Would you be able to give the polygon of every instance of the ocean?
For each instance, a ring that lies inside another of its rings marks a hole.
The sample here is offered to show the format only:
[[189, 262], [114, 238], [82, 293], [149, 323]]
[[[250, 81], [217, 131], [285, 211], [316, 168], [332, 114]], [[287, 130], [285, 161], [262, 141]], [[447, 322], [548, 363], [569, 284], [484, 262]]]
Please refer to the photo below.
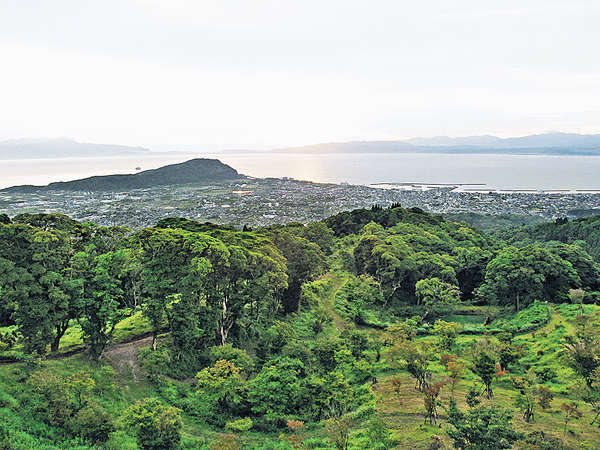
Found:
[[71, 180], [96, 175], [104, 175], [116, 173], [135, 173], [137, 168], [147, 170], [197, 157], [217, 158], [244, 174], [255, 177], [287, 177], [318, 182], [361, 184], [390, 183], [460, 184], [482, 184], [491, 189], [559, 189], [600, 190], [600, 156], [499, 155], [495, 154], [462, 155], [405, 153], [336, 153], [315, 154], [297, 153], [223, 153], [206, 154], [150, 154], [120, 157], [47, 159], [9, 160], [0, 160], [0, 188], [24, 184], [46, 184], [50, 182]]

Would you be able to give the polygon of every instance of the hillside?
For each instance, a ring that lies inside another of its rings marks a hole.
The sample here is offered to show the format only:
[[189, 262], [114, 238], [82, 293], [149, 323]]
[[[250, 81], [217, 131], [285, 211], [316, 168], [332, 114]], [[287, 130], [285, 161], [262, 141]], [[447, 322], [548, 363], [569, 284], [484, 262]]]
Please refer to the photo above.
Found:
[[72, 181], [52, 183], [46, 186], [34, 186], [28, 185], [11, 187], [3, 190], [9, 192], [34, 192], [50, 190], [81, 191], [124, 191], [166, 185], [180, 185], [194, 183], [202, 183], [216, 181], [231, 180], [243, 178], [236, 170], [215, 159], [205, 159], [197, 158], [182, 163], [169, 165], [156, 169], [144, 171], [134, 174], [98, 176]]
[[472, 227], [415, 209], [397, 206], [346, 211], [318, 223], [278, 225], [247, 231], [175, 217], [162, 220], [153, 227], [135, 231], [122, 227], [102, 227], [53, 214], [25, 214], [0, 219], [0, 443], [10, 450], [107, 449], [206, 450], [277, 449], [468, 449], [476, 450], [597, 448], [600, 386], [600, 306], [600, 265], [578, 245], [548, 244], [543, 236], [516, 247]]
[[0, 142], [0, 160], [19, 159], [57, 158], [82, 157], [100, 157], [137, 154], [143, 154], [150, 151], [147, 148], [107, 144], [82, 143], [68, 138], [57, 138], [55, 139], [21, 139], [9, 140]]

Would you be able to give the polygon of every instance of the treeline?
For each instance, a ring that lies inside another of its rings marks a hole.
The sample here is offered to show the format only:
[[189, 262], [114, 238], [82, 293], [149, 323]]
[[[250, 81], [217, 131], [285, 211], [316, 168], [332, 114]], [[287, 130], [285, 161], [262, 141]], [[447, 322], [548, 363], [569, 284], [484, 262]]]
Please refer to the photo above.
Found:
[[591, 255], [596, 261], [600, 261], [600, 216], [592, 216], [571, 220], [564, 218], [555, 219], [555, 221], [532, 226], [517, 228], [502, 232], [497, 233], [498, 238], [517, 245], [521, 245], [533, 242], [557, 242], [578, 245]]
[[[511, 246], [471, 228], [416, 209], [406, 209], [396, 206], [386, 209], [377, 207], [345, 212], [310, 225], [292, 224], [245, 231], [178, 218], [164, 219], [153, 228], [133, 231], [124, 227], [103, 227], [54, 214], [25, 214], [0, 218], [0, 319], [2, 325], [16, 324], [26, 352], [41, 354], [58, 350], [62, 337], [72, 322], [78, 322], [94, 359], [98, 359], [110, 341], [116, 323], [139, 308], [151, 323], [155, 338], [161, 330], [169, 330], [176, 360], [188, 360], [192, 367], [197, 366], [198, 355], [213, 345], [254, 343], [274, 321], [299, 310], [303, 284], [328, 271], [328, 254], [343, 269], [361, 276], [362, 286], [354, 286], [353, 295], [364, 291], [365, 301], [378, 303], [392, 311], [418, 306], [431, 310], [459, 302], [509, 306], [518, 310], [537, 300], [567, 302], [570, 290], [582, 289], [584, 302], [594, 302], [600, 297], [599, 266], [576, 238], [600, 222], [588, 220], [523, 229], [532, 237], [538, 229], [541, 242], [556, 236], [575, 243], [547, 242]], [[586, 242], [594, 243], [591, 233]]]
[[342, 213], [327, 219], [326, 223], [343, 239], [339, 240], [341, 265], [347, 270], [363, 277], [351, 290], [354, 297], [362, 291], [366, 300], [382, 302], [387, 308], [421, 305], [432, 311], [445, 305], [467, 302], [513, 307], [517, 311], [537, 300], [559, 303], [569, 300], [570, 291], [577, 288], [584, 291], [584, 302], [595, 303], [600, 297], [600, 265], [577, 243], [547, 242], [543, 233], [538, 243], [533, 239], [512, 246], [504, 240], [478, 231], [464, 224], [448, 221], [413, 208], [408, 210], [393, 207], [385, 210], [377, 208]]
[[0, 226], [0, 277], [2, 325], [16, 324], [26, 352], [43, 354], [48, 350], [57, 352], [62, 337], [71, 323], [77, 321], [94, 358], [99, 359], [110, 340], [116, 323], [139, 307], [152, 325], [154, 336], [164, 330], [170, 331], [177, 360], [191, 358], [212, 345], [252, 341], [280, 315], [297, 310], [301, 285], [326, 271], [325, 253], [318, 244], [307, 239], [312, 233], [322, 241], [328, 234], [322, 223], [300, 228], [294, 226], [256, 232], [246, 232], [179, 219], [162, 220], [155, 228], [133, 231], [123, 227], [101, 227], [90, 223], [82, 224], [58, 214], [23, 214]]

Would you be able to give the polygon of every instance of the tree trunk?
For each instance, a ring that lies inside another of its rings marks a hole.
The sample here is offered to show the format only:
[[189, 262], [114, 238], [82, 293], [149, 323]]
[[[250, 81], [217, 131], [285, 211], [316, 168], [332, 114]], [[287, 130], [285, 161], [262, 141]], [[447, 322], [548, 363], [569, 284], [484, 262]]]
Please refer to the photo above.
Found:
[[51, 344], [51, 353], [54, 353], [58, 351], [60, 342], [61, 336], [57, 335], [54, 339]]
[[155, 330], [152, 335], [152, 340], [151, 347], [152, 351], [155, 351], [157, 347], [157, 333]]
[[225, 345], [227, 340], [229, 330], [231, 327], [227, 325], [228, 318], [227, 311], [227, 299], [223, 297], [222, 304], [222, 314], [221, 319], [219, 325], [219, 329], [221, 340], [221, 345]]
[[60, 343], [60, 341], [64, 335], [68, 327], [69, 321], [65, 322], [67, 323], [64, 322], [56, 326], [56, 335], [51, 343], [51, 352], [54, 353], [58, 351]]

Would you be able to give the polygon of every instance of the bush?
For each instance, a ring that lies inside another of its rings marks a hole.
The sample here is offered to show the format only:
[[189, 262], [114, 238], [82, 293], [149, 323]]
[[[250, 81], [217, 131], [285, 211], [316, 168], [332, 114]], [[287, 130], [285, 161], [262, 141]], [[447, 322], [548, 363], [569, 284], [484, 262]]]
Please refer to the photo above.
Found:
[[253, 425], [252, 419], [248, 417], [244, 418], [233, 421], [227, 422], [225, 428], [230, 431], [237, 432], [243, 432], [247, 431], [251, 429]]
[[78, 435], [91, 440], [97, 443], [102, 443], [107, 441], [110, 434], [115, 428], [111, 417], [103, 407], [94, 402], [88, 402], [85, 407], [78, 411], [72, 419], [69, 427], [74, 434]]
[[245, 376], [249, 376], [252, 372], [253, 368], [253, 361], [246, 351], [235, 347], [231, 344], [225, 344], [227, 345], [214, 346], [209, 349], [209, 356], [210, 364], [213, 365], [220, 360], [225, 360], [230, 362], [242, 370]]
[[533, 370], [537, 379], [541, 383], [543, 383], [555, 380], [558, 376], [556, 370], [550, 367], [541, 367], [535, 368]]
[[123, 419], [123, 423], [130, 428], [135, 430], [138, 444], [142, 449], [155, 450], [169, 450], [178, 448], [181, 438], [182, 419], [180, 414], [180, 410], [174, 407], [165, 405], [155, 398], [149, 398], [137, 402], [126, 410]]
[[167, 349], [163, 348], [159, 348], [153, 351], [150, 347], [146, 347], [139, 350], [138, 357], [142, 369], [151, 381], [155, 382], [162, 376], [168, 373], [171, 359]]

